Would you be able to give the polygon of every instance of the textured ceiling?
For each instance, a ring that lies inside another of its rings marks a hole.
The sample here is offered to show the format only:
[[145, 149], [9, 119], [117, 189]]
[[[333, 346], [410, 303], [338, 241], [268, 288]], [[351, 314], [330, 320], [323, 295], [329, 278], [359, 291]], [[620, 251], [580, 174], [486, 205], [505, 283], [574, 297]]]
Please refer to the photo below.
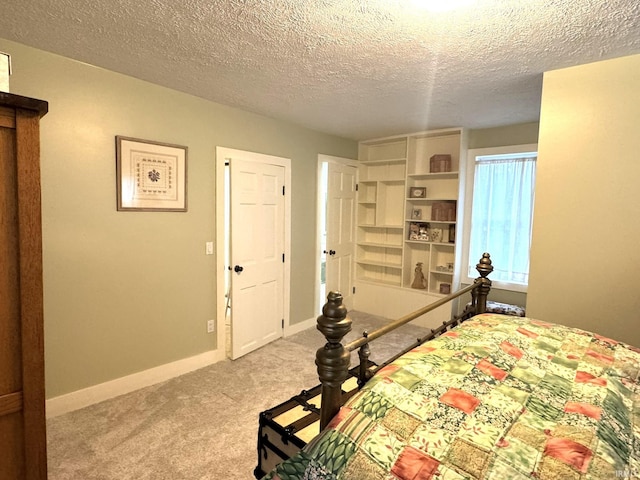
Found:
[[228, 105], [297, 123], [309, 128], [354, 139], [360, 139], [451, 126], [483, 128], [538, 120], [543, 71], [636, 53], [640, 53], [640, 0], [475, 0], [471, 6], [447, 12], [431, 12], [412, 0], [115, 0], [104, 1], [56, 0], [1, 0], [0, 5], [0, 37], [12, 40]]

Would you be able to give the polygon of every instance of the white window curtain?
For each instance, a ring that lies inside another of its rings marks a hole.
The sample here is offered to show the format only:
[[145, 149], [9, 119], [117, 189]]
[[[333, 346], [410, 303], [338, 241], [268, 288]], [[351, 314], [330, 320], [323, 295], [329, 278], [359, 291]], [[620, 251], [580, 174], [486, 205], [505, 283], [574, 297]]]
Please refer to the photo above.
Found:
[[534, 197], [536, 153], [522, 154], [476, 156], [474, 187], [472, 205], [469, 257], [469, 277], [473, 277], [475, 270], [475, 263], [470, 260], [480, 258], [484, 252], [490, 252], [494, 269], [490, 279], [501, 282], [524, 285], [528, 285], [529, 265], [529, 254], [531, 239]]

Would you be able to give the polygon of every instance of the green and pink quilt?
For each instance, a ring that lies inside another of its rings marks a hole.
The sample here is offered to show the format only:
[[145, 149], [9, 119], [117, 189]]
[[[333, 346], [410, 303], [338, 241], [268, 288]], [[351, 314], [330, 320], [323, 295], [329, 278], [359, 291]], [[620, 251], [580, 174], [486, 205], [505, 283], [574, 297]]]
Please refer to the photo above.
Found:
[[640, 350], [627, 344], [577, 329], [525, 318], [486, 314], [477, 316], [451, 331], [411, 351], [380, 371], [344, 406], [325, 431], [306, 446], [301, 453], [281, 464], [264, 479], [270, 480], [311, 479], [361, 480], [376, 479], [450, 480], [465, 479], [596, 479], [640, 478]]

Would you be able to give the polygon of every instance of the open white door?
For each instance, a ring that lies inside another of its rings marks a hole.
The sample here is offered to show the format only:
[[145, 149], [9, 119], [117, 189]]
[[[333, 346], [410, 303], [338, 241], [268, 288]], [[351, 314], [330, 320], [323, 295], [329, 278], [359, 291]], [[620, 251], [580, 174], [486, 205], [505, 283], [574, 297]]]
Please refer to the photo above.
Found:
[[281, 165], [252, 161], [245, 158], [230, 157], [230, 161], [231, 219], [231, 310], [231, 358], [236, 359], [282, 336], [284, 319], [284, 287], [285, 217], [284, 200], [285, 168]]
[[328, 165], [327, 188], [326, 246], [323, 252], [326, 259], [326, 292], [332, 291], [339, 291], [343, 296], [343, 302], [348, 309], [352, 309], [354, 250], [355, 238], [356, 178], [357, 168], [351, 165], [329, 161]]

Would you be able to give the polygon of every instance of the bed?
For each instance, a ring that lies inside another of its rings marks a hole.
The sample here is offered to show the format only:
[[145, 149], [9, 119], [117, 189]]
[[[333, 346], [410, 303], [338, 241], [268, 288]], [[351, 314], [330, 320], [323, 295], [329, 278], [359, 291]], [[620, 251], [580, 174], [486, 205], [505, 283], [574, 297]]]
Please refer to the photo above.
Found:
[[[444, 329], [428, 342], [421, 342], [377, 371], [343, 406], [325, 414], [324, 407], [332, 402], [324, 371], [321, 419], [322, 432], [297, 453], [266, 475], [266, 480], [317, 479], [525, 479], [640, 478], [640, 350], [624, 343], [585, 331], [531, 318], [482, 313], [451, 329]], [[326, 348], [340, 350], [341, 325], [333, 323], [322, 328], [328, 339]], [[340, 355], [332, 354], [329, 383], [341, 382]], [[317, 360], [321, 380], [323, 360]]]

